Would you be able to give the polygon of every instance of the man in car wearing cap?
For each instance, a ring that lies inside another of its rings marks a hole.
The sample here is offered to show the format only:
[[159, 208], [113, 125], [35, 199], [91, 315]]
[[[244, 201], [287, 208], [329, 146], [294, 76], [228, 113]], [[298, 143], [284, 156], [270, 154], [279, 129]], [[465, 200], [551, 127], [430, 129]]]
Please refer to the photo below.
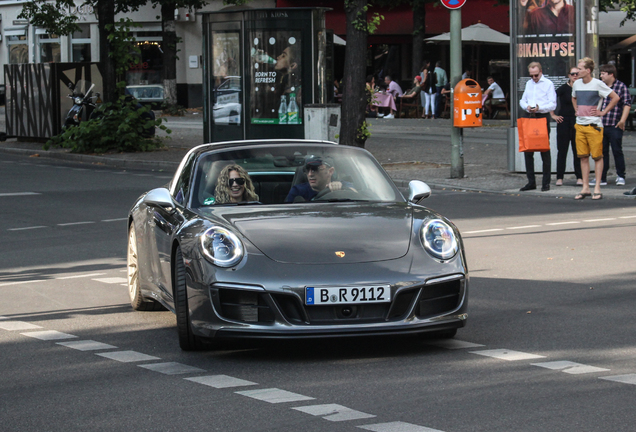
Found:
[[310, 156], [305, 161], [305, 165], [304, 170], [307, 176], [307, 182], [298, 184], [292, 187], [288, 195], [285, 200], [286, 203], [297, 202], [303, 202], [312, 200], [318, 193], [327, 188], [331, 191], [335, 191], [344, 188], [351, 188], [351, 184], [347, 182], [331, 181], [335, 170], [331, 158], [319, 156]]

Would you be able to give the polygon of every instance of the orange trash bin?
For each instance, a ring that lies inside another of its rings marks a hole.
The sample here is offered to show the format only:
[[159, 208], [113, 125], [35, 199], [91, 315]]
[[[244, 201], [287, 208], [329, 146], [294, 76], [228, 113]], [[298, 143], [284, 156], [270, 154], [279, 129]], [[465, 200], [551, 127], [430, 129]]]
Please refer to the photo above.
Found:
[[454, 127], [482, 127], [482, 114], [483, 110], [482, 103], [482, 94], [480, 86], [475, 80], [469, 79], [464, 79], [457, 84], [454, 89]]

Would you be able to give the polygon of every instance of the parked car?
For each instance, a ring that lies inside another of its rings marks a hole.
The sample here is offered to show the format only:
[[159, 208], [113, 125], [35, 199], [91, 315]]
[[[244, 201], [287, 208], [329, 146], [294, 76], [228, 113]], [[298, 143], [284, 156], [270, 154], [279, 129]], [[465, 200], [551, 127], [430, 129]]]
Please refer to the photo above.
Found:
[[141, 103], [144, 104], [150, 104], [154, 108], [160, 107], [164, 101], [164, 89], [163, 85], [157, 84], [153, 84], [149, 85], [131, 85], [126, 87], [127, 93], [131, 95]]
[[[227, 338], [292, 338], [426, 333], [440, 337], [452, 337], [466, 322], [469, 277], [460, 233], [449, 219], [419, 204], [432, 190], [422, 181], [411, 181], [406, 199], [372, 155], [363, 149], [316, 141], [290, 140], [263, 140], [203, 144], [187, 152], [169, 185], [144, 193], [134, 204], [128, 216], [128, 284], [131, 303], [135, 310], [169, 309], [176, 314], [179, 343], [183, 350], [196, 350]], [[243, 201], [227, 202], [222, 198], [230, 186], [240, 193], [240, 185], [256, 194]], [[243, 180], [228, 180], [227, 173], [237, 173], [244, 169]], [[225, 173], [218, 185], [220, 172]]]

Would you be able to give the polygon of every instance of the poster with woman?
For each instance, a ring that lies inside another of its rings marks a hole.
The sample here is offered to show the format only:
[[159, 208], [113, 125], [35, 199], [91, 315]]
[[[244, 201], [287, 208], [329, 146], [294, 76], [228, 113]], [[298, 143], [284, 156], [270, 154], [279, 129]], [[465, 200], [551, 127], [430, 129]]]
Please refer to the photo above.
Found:
[[571, 67], [576, 65], [576, 10], [572, 0], [516, 0], [516, 31], [517, 91], [521, 94], [529, 77], [527, 68], [530, 63], [535, 62], [541, 63], [544, 76], [553, 81], [555, 88], [568, 81], [568, 73]]
[[251, 43], [250, 51], [251, 67], [251, 124], [302, 124], [301, 39], [301, 31], [273, 30], [256, 30], [251, 32], [249, 36]]

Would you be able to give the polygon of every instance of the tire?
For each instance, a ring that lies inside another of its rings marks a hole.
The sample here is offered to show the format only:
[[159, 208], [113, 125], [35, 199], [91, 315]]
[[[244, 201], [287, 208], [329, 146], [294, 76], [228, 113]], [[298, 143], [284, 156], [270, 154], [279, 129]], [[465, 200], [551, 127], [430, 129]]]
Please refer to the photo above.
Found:
[[152, 300], [145, 300], [141, 293], [139, 278], [139, 265], [137, 244], [134, 224], [131, 224], [128, 237], [127, 260], [127, 272], [128, 288], [131, 305], [134, 310], [143, 311], [152, 311], [165, 310], [165, 308], [159, 303]]
[[208, 347], [206, 344], [207, 339], [194, 335], [191, 329], [188, 303], [186, 283], [186, 273], [181, 250], [178, 246], [175, 252], [174, 273], [174, 298], [179, 344], [182, 350], [187, 351], [196, 351], [204, 349]]

